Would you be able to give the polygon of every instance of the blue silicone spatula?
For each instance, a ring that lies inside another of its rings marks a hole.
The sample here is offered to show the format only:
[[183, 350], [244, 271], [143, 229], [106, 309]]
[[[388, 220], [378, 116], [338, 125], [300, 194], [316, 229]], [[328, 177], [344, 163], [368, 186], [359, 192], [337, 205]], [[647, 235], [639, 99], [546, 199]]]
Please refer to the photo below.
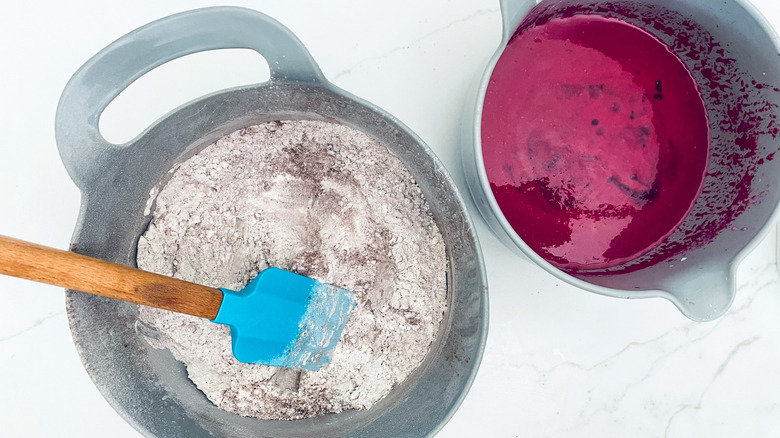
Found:
[[266, 268], [241, 291], [212, 288], [69, 252], [50, 248], [0, 235], [0, 274], [18, 277], [121, 300], [201, 317], [230, 327], [234, 357], [241, 362], [262, 364], [281, 367], [317, 370], [330, 361], [330, 353], [336, 345], [356, 303], [352, 292], [277, 268]]

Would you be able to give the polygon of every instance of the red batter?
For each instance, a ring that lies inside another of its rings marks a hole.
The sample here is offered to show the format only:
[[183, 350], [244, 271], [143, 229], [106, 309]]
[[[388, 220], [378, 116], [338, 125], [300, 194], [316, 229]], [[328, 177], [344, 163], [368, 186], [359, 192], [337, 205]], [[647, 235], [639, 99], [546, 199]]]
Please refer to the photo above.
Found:
[[488, 178], [499, 206], [512, 227], [531, 248], [554, 265], [570, 271], [600, 269], [615, 266], [642, 255], [670, 235], [688, 213], [701, 188], [709, 153], [709, 129], [706, 111], [696, 83], [683, 63], [667, 46], [644, 30], [619, 20], [592, 15], [557, 18], [519, 33], [511, 40], [495, 68], [486, 93], [482, 122], [482, 148]]

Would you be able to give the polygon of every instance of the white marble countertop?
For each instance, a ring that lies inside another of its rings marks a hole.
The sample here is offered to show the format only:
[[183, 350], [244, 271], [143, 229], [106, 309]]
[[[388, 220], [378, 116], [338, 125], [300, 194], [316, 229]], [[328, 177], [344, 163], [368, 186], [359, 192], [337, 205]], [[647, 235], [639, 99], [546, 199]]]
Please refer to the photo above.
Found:
[[[593, 437], [780, 437], [780, 282], [775, 263], [776, 233], [772, 233], [739, 268], [737, 300], [728, 314], [714, 323], [700, 324], [688, 321], [669, 303], [659, 299], [625, 301], [599, 296], [569, 287], [516, 256], [498, 242], [475, 213], [490, 282], [490, 334], [480, 372], [465, 402], [438, 436], [445, 437]], [[313, 1], [231, 1], [267, 13], [284, 23], [304, 42], [331, 82], [386, 109], [419, 134], [436, 152], [464, 190], [458, 152], [460, 115], [469, 85], [482, 70], [499, 41], [500, 19], [497, 0], [407, 0], [381, 3], [351, 0]], [[74, 0], [67, 2], [4, 2], [0, 16], [0, 119], [4, 139], [0, 164], [0, 233], [56, 247], [67, 248], [79, 207], [79, 193], [61, 165], [54, 141], [54, 114], [59, 95], [71, 74], [93, 54], [118, 37], [143, 24], [178, 11], [218, 3], [206, 0], [137, 1], [120, 6], [104, 1]], [[0, 290], [0, 437], [136, 437], [140, 436], [103, 399], [84, 370], [73, 345], [64, 312], [63, 290], [2, 276]], [[188, 99], [225, 86], [256, 82], [268, 72], [246, 52], [196, 57], [154, 74], [134, 98], [128, 97], [105, 124], [106, 134], [130, 136], [160, 115]], [[780, 27], [780, 6], [773, 0], [753, 1], [774, 25]]]

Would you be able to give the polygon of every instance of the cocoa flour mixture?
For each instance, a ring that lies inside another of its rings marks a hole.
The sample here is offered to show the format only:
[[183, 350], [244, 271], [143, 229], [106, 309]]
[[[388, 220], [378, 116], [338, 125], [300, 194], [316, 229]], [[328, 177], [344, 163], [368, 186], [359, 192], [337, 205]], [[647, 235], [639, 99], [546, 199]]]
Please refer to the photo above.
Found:
[[153, 346], [170, 350], [187, 368], [190, 379], [217, 407], [243, 415], [267, 419], [297, 419], [350, 409], [368, 409], [402, 381], [422, 362], [437, 334], [446, 308], [446, 260], [444, 243], [421, 192], [401, 162], [380, 143], [348, 127], [321, 121], [271, 122], [243, 129], [222, 138], [179, 166], [156, 198], [151, 225], [139, 241], [137, 259], [139, 268], [210, 286], [239, 290], [264, 269], [272, 265], [355, 291], [358, 303], [327, 366], [316, 372], [243, 364], [232, 357], [229, 328], [195, 317], [139, 306], [140, 324]]

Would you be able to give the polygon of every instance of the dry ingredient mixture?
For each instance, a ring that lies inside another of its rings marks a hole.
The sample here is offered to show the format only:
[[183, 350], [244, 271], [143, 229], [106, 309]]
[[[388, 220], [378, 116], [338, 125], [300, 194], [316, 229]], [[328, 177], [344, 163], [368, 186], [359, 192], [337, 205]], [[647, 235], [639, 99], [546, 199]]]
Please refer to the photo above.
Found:
[[273, 265], [354, 291], [358, 302], [328, 365], [314, 372], [239, 363], [232, 355], [228, 327], [202, 319], [139, 305], [140, 323], [153, 346], [170, 350], [187, 368], [190, 379], [217, 407], [243, 415], [267, 419], [297, 419], [351, 409], [368, 409], [402, 381], [422, 362], [437, 334], [446, 308], [446, 260], [444, 243], [421, 192], [403, 164], [380, 143], [346, 126], [316, 121], [270, 122], [239, 130], [217, 141], [179, 166], [156, 198], [150, 227], [139, 240], [137, 259], [139, 268], [210, 286], [239, 290], [263, 269]]

